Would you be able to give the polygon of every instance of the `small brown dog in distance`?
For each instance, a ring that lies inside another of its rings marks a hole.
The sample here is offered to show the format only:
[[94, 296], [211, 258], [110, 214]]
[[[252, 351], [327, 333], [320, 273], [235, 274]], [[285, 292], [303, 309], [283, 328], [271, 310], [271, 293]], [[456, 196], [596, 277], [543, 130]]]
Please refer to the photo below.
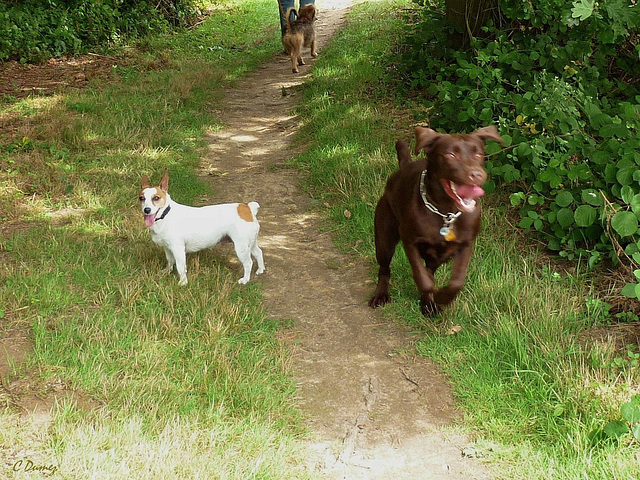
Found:
[[[481, 209], [479, 199], [484, 193], [482, 186], [487, 177], [484, 167], [485, 140], [493, 140], [503, 143], [494, 125], [476, 130], [469, 134], [441, 134], [429, 128], [416, 127], [416, 154], [424, 149], [427, 159], [413, 162], [408, 146], [402, 140], [395, 143], [400, 167], [388, 179], [384, 193], [377, 205], [375, 213], [375, 235], [376, 255], [379, 266], [378, 286], [368, 304], [374, 308], [389, 303], [390, 264], [397, 245], [401, 240], [412, 270], [412, 274], [420, 295], [421, 307], [423, 315], [434, 315], [453, 300], [463, 286], [471, 257], [475, 239], [480, 229]], [[451, 258], [453, 262], [449, 284], [439, 289], [435, 289], [434, 271]]]
[[[292, 22], [290, 20], [293, 8], [289, 8], [286, 13], [282, 12], [286, 22], [285, 34], [282, 37], [282, 41], [285, 51], [290, 55], [293, 73], [299, 73], [298, 65], [306, 65], [301, 54], [303, 48], [309, 48], [311, 56], [315, 58], [317, 54], [315, 50], [315, 33], [313, 24], [316, 18], [316, 9], [311, 3], [300, 8], [297, 13], [297, 19]], [[281, 4], [279, 9], [283, 10]]]

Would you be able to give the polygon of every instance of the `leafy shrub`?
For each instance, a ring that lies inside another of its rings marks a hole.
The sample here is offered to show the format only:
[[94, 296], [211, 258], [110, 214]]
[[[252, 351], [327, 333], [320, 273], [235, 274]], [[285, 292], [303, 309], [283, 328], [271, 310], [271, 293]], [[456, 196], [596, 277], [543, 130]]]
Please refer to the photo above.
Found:
[[22, 2], [0, 2], [0, 60], [14, 59], [22, 61], [35, 61], [58, 56], [79, 54], [95, 49], [101, 49], [118, 42], [157, 31], [164, 31], [170, 26], [185, 26], [199, 11], [194, 0], [162, 0], [155, 2], [132, 0], [105, 0], [98, 2], [90, 0], [29, 0]]
[[421, 19], [409, 28], [406, 47], [401, 57], [406, 87], [417, 93], [424, 107], [420, 118], [435, 128], [447, 131], [468, 131], [495, 122], [506, 141], [506, 148], [501, 152], [489, 145], [487, 168], [492, 178], [487, 190], [506, 187], [512, 191], [511, 203], [520, 210], [521, 227], [534, 229], [546, 237], [549, 248], [570, 259], [586, 256], [591, 267], [604, 258], [640, 265], [640, 81], [640, 8], [631, 0], [574, 1], [554, 0], [527, 2], [504, 0], [499, 4], [507, 26], [499, 28], [491, 24], [484, 28], [484, 38], [474, 38], [468, 51], [452, 49], [447, 42], [450, 30], [439, 7], [424, 5], [420, 11]]

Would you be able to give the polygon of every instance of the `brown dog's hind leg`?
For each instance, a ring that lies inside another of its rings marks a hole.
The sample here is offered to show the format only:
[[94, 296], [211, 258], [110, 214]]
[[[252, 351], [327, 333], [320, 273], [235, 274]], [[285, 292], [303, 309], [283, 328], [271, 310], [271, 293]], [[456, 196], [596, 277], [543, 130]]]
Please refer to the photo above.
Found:
[[387, 200], [383, 197], [378, 203], [375, 213], [375, 234], [376, 256], [379, 267], [377, 287], [369, 302], [370, 307], [375, 308], [384, 305], [390, 301], [389, 287], [390, 279], [390, 264], [394, 254], [397, 245], [400, 240], [397, 221], [392, 212]]
[[292, 72], [294, 73], [298, 73], [299, 71], [298, 67], [297, 56], [295, 52], [291, 52], [290, 56], [292, 65]]

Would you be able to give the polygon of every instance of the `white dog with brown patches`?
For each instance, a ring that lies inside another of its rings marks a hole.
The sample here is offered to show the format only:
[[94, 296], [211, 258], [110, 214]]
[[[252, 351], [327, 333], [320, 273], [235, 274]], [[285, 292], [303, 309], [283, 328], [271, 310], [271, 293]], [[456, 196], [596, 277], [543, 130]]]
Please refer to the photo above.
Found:
[[237, 282], [244, 285], [249, 281], [253, 263], [252, 256], [256, 259], [258, 266], [256, 274], [261, 274], [265, 270], [262, 251], [259, 247], [257, 239], [260, 227], [256, 216], [259, 208], [258, 202], [224, 204], [199, 207], [186, 206], [172, 200], [168, 192], [168, 172], [165, 173], [158, 187], [151, 186], [147, 176], [143, 177], [139, 199], [146, 226], [149, 227], [153, 241], [164, 249], [167, 261], [166, 273], [170, 273], [175, 265], [180, 278], [179, 285], [187, 285], [186, 253], [213, 247], [226, 238], [230, 238], [234, 243], [236, 254], [244, 269], [244, 276]]

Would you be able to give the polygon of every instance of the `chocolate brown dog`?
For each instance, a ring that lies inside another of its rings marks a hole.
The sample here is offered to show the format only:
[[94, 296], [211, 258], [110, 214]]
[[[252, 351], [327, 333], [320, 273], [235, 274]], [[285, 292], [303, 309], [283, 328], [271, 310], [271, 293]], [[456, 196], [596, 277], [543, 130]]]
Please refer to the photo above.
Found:
[[[285, 51], [290, 55], [293, 73], [298, 73], [298, 65], [306, 65], [301, 54], [302, 48], [309, 48], [311, 56], [315, 58], [317, 54], [315, 50], [315, 32], [313, 24], [316, 18], [316, 9], [311, 3], [300, 8], [297, 13], [297, 19], [291, 23], [290, 19], [293, 8], [289, 8], [283, 16], [286, 21], [285, 33], [282, 37], [282, 41]], [[283, 10], [281, 4], [279, 9]]]
[[[412, 269], [412, 274], [421, 298], [421, 307], [423, 315], [434, 315], [454, 299], [463, 286], [472, 252], [474, 242], [480, 228], [481, 208], [478, 198], [484, 194], [482, 187], [487, 177], [484, 167], [485, 140], [503, 141], [494, 125], [476, 130], [469, 134], [441, 134], [429, 128], [416, 127], [415, 131], [416, 141], [415, 154], [424, 149], [427, 159], [413, 162], [408, 146], [402, 140], [395, 143], [400, 167], [388, 179], [384, 193], [375, 210], [375, 234], [376, 256], [379, 266], [378, 286], [368, 304], [374, 308], [389, 303], [390, 264], [397, 244], [401, 240]], [[434, 283], [434, 271], [450, 259], [454, 259], [449, 284], [437, 290]]]

